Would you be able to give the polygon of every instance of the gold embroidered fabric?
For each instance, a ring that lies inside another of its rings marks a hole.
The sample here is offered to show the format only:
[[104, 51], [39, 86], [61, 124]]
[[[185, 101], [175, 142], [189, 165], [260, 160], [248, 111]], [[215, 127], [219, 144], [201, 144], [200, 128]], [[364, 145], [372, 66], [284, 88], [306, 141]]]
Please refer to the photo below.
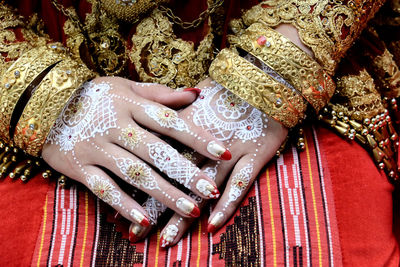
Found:
[[213, 35], [210, 31], [195, 50], [193, 43], [190, 43], [176, 37], [173, 31], [172, 24], [157, 8], [149, 17], [142, 20], [137, 27], [136, 33], [132, 37], [132, 47], [129, 52], [129, 57], [133, 63], [141, 81], [155, 83], [164, 84], [172, 88], [187, 87], [195, 85], [206, 77], [209, 65], [214, 57], [213, 52]]
[[365, 69], [359, 72], [359, 74], [345, 75], [337, 78], [337, 92], [333, 100], [332, 109], [338, 113], [342, 112], [351, 118], [360, 121], [362, 121], [367, 118], [372, 118], [379, 114], [384, 112], [385, 109], [382, 103], [381, 97], [375, 86], [373, 79]]
[[229, 49], [223, 49], [217, 56], [210, 68], [210, 76], [216, 81], [253, 106], [262, 111], [288, 128], [294, 127], [304, 116], [307, 107], [307, 103], [299, 93], [276, 81], [270, 76], [245, 59]]
[[48, 133], [70, 97], [84, 82], [96, 76], [85, 65], [70, 58], [66, 58], [59, 63], [47, 74], [38, 87], [29, 101], [23, 112], [21, 117], [16, 127], [14, 138], [14, 144], [32, 156], [40, 156], [41, 151], [46, 139]]
[[303, 43], [311, 48], [318, 62], [331, 74], [333, 74], [338, 63], [365, 27], [367, 22], [371, 18], [384, 2], [384, 0], [345, 0], [341, 1], [337, 0], [269, 0], [257, 5], [245, 13], [242, 18], [245, 25], [249, 26], [254, 23], [262, 21], [272, 28], [284, 23], [295, 26]]
[[314, 108], [317, 112], [328, 103], [335, 90], [335, 85], [329, 74], [326, 73], [320, 65], [305, 52], [294, 44], [288, 39], [279, 33], [262, 23], [254, 23], [243, 32], [240, 36], [231, 39], [231, 45], [239, 47], [257, 57], [285, 79], [289, 83], [293, 85]]

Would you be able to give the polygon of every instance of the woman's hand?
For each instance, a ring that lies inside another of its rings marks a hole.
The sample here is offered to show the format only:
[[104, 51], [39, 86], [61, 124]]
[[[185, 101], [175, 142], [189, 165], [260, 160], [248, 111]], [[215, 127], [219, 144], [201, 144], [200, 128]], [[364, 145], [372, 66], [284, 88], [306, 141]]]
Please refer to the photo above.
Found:
[[[208, 231], [213, 232], [223, 225], [232, 215], [244, 197], [260, 171], [275, 154], [286, 137], [289, 130], [234, 95], [220, 85], [210, 80], [206, 80], [197, 86], [203, 89], [196, 102], [181, 112], [181, 116], [190, 119], [196, 125], [208, 131], [221, 141], [232, 151], [233, 157], [231, 161], [227, 162], [211, 160], [202, 160], [200, 155], [192, 155], [196, 160], [196, 164], [200, 164], [202, 171], [215, 180], [218, 186], [227, 181], [224, 193], [210, 215]], [[175, 244], [192, 224], [193, 219], [183, 217], [176, 213], [165, 227], [161, 234], [161, 245], [166, 246]], [[145, 203], [144, 207], [152, 217], [152, 222], [156, 220], [165, 207], [154, 199], [150, 198]], [[148, 231], [138, 231], [138, 227], [131, 227], [130, 232], [134, 242], [143, 237]], [[200, 207], [206, 203], [196, 195], [192, 195]]]
[[[143, 208], [118, 186], [112, 176], [118, 176], [126, 182], [144, 191], [185, 218], [199, 216], [200, 212], [196, 202], [184, 193], [172, 186], [155, 171], [156, 169], [166, 174], [169, 178], [177, 181], [194, 193], [206, 199], [217, 198], [219, 193], [213, 180], [156, 135], [144, 129], [148, 129], [163, 135], [171, 137], [194, 149], [203, 155], [215, 160], [222, 159], [228, 160], [231, 156], [228, 150], [210, 134], [163, 104], [175, 107], [190, 104], [196, 96], [189, 90], [182, 92], [174, 92], [165, 86], [150, 84], [141, 84], [117, 77], [96, 78], [82, 86], [71, 99], [51, 130], [42, 153], [44, 160], [57, 171], [84, 184], [100, 198], [113, 207], [123, 216], [138, 225], [149, 226], [149, 217]], [[146, 97], [139, 96], [138, 92]]]

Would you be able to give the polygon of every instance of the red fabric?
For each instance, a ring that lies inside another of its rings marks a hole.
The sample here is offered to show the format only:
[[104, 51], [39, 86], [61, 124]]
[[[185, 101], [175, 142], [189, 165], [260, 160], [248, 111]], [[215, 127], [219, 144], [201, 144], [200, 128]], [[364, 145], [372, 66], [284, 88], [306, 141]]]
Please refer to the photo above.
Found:
[[38, 236], [43, 214], [42, 210], [45, 203], [46, 194], [50, 187], [50, 183], [42, 178], [38, 177], [25, 184], [19, 180], [15, 181], [7, 177], [0, 180], [0, 208], [1, 212], [0, 227], [0, 266], [28, 266], [30, 265], [36, 242]]
[[367, 152], [354, 142], [347, 142], [328, 130], [320, 127], [318, 131], [321, 136], [321, 146], [324, 151], [332, 180], [341, 247], [342, 247], [343, 262], [345, 266], [399, 266], [399, 250], [393, 230], [393, 201], [392, 197], [393, 187], [388, 181], [386, 177], [380, 173]]

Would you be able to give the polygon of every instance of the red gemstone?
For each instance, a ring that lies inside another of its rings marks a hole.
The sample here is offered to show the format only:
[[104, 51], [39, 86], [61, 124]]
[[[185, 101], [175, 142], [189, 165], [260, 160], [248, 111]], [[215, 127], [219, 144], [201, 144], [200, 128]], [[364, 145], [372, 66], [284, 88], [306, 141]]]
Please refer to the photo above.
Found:
[[204, 96], [200, 96], [200, 99], [204, 99]]
[[236, 105], [234, 104], [236, 103], [232, 102], [231, 101], [230, 106], [234, 107]]
[[169, 161], [170, 159], [170, 157], [167, 157], [166, 160]]
[[140, 176], [140, 173], [138, 172], [135, 173], [136, 176]]
[[257, 43], [261, 46], [264, 46], [266, 44], [267, 40], [265, 36], [261, 36], [257, 39]]
[[241, 181], [237, 183], [239, 184], [238, 185], [241, 187], [243, 186], [243, 182]]
[[103, 195], [105, 191], [104, 189], [103, 189], [99, 192]]
[[251, 130], [252, 128], [252, 126], [247, 126], [247, 130]]
[[169, 117], [169, 113], [165, 113], [165, 117]]
[[128, 136], [131, 137], [134, 135], [130, 132], [129, 134], [128, 132]]

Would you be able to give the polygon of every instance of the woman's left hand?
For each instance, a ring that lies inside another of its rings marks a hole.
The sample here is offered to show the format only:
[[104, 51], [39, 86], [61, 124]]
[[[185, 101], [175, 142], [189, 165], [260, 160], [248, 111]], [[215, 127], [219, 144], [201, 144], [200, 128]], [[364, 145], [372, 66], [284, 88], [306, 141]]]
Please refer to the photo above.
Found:
[[[208, 232], [214, 232], [219, 228], [231, 217], [251, 186], [260, 171], [274, 155], [286, 138], [288, 131], [285, 127], [267, 116], [230, 92], [219, 84], [208, 79], [200, 83], [197, 87], [202, 89], [201, 96], [191, 105], [179, 113], [183, 117], [192, 120], [196, 126], [200, 126], [210, 132], [226, 146], [232, 152], [233, 158], [228, 162], [208, 160], [204, 159], [200, 154], [193, 152], [190, 157], [209, 177], [214, 178], [216, 183], [219, 187], [228, 179], [225, 190], [209, 217]], [[174, 214], [161, 233], [161, 243], [163, 247], [172, 245], [179, 241], [182, 236], [191, 225], [194, 220], [189, 218], [184, 218], [178, 214]], [[143, 207], [151, 216], [154, 224], [165, 207], [152, 198], [148, 198]], [[148, 232], [132, 225], [130, 229], [131, 242], [134, 242], [144, 237]], [[198, 202], [199, 207], [205, 206], [206, 202], [192, 193], [193, 198]]]

